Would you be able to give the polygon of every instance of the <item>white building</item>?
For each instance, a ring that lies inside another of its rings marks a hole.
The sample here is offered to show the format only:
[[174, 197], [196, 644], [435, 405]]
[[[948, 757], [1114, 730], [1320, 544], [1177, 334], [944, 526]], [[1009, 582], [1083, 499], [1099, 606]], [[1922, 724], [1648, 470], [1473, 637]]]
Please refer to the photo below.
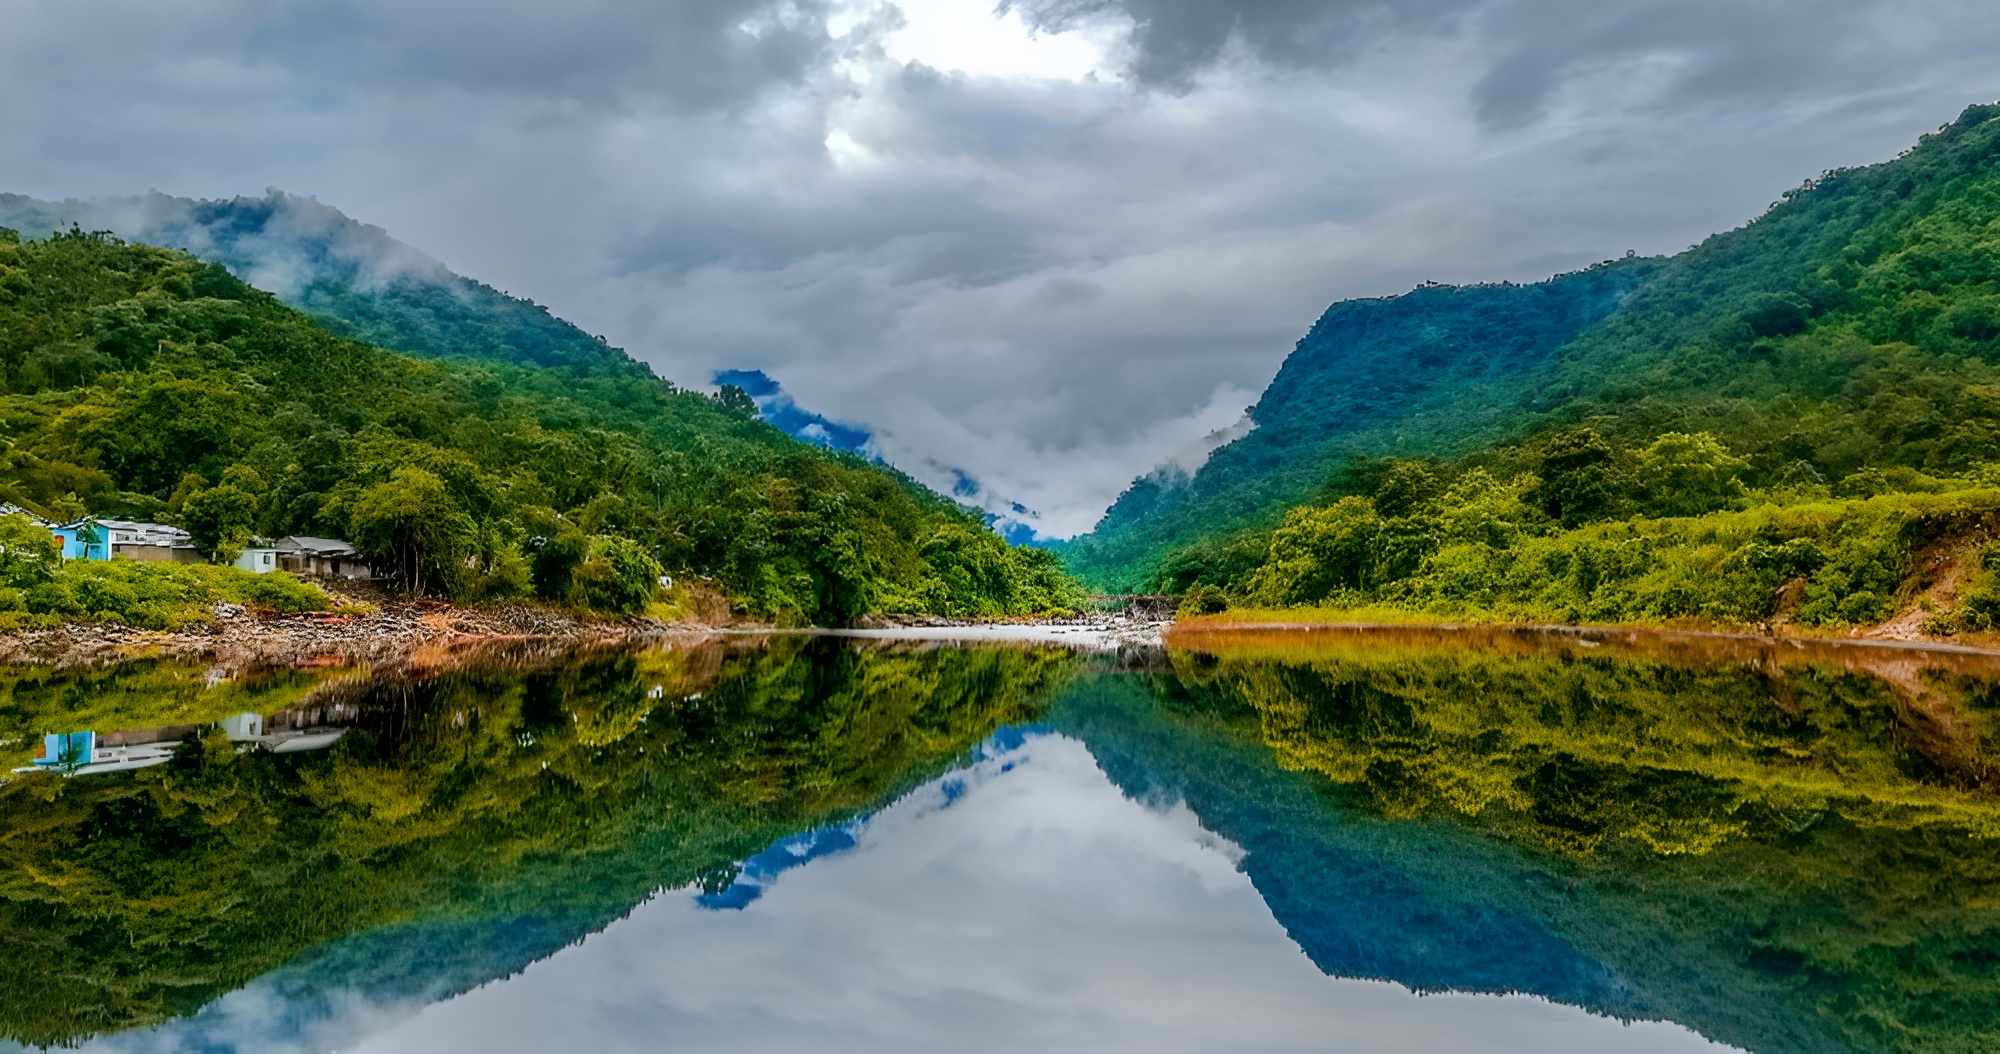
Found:
[[279, 559], [281, 551], [273, 545], [259, 545], [246, 548], [230, 565], [234, 567], [260, 574], [280, 569]]

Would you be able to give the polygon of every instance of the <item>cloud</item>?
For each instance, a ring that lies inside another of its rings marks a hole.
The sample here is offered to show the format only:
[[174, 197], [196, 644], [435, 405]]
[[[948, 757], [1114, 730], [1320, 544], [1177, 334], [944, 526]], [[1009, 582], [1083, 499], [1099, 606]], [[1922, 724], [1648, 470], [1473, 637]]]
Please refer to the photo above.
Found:
[[1232, 44], [1262, 60], [1300, 68], [1320, 68], [1352, 56], [1383, 33], [1426, 23], [1435, 24], [1476, 7], [1462, 0], [1238, 0], [1234, 2], [1205, 2], [1201, 0], [1003, 0], [1002, 10], [1019, 10], [1029, 24], [1054, 32], [1086, 25], [1117, 12], [1129, 17], [1133, 55], [1128, 69], [1140, 81], [1187, 91], [1197, 74], [1219, 63]]
[[1395, 37], [1421, 34], [1474, 40], [1488, 71], [1473, 91], [1478, 113], [1488, 123], [1517, 124], [1535, 116], [1561, 82], [1597, 66], [1654, 60], [1673, 65], [1677, 91], [1688, 96], [1730, 95], [1766, 99], [1789, 92], [1823, 93], [1842, 81], [1877, 80], [1881, 69], [1866, 55], [1885, 19], [1920, 28], [1939, 18], [1972, 17], [1973, 9], [1965, 4], [1884, 3], [1873, 0], [1787, 0], [1752, 5], [1723, 0], [1235, 0], [1003, 0], [1002, 10], [1017, 11], [1027, 24], [1055, 32], [1122, 15], [1131, 47], [1128, 72], [1141, 83], [1177, 91], [1191, 90], [1200, 76], [1236, 57], [1293, 69], [1322, 70], [1343, 64]]
[[1085, 530], [1126, 483], [1234, 422], [1314, 318], [1335, 298], [1394, 294], [1423, 281], [1532, 280], [1630, 250], [1669, 252], [1743, 221], [1813, 172], [1890, 157], [1970, 102], [2000, 97], [2000, 22], [1970, 0], [1684, 0], [1432, 0], [1224, 3], [1201, 0], [1017, 0], [996, 10], [992, 0], [596, 0], [573, 5], [365, 0], [306, 6], [211, 0], [174, 5], [0, 0], [0, 188], [52, 199], [143, 193], [256, 197], [271, 185], [339, 207], [465, 274], [542, 303], [688, 384], [732, 368], [778, 376], [800, 406], [866, 430], [888, 459], [945, 490], [962, 471], [1002, 504], [1020, 502], [1047, 535]]

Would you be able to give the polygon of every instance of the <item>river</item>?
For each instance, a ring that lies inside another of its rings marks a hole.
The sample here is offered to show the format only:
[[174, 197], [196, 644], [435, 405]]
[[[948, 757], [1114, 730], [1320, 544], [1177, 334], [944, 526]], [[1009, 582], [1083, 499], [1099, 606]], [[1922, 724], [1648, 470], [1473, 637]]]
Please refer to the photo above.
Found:
[[502, 652], [433, 669], [215, 670], [161, 659], [79, 670], [0, 669], [0, 743], [15, 774], [0, 791], [0, 1046], [148, 1052], [727, 1051], [1871, 1051], [2000, 1049], [2000, 770], [1994, 767], [2000, 661], [1974, 654], [1653, 635], [1407, 630], [1180, 633], [1164, 647], [1097, 641], [748, 636], [560, 653]]

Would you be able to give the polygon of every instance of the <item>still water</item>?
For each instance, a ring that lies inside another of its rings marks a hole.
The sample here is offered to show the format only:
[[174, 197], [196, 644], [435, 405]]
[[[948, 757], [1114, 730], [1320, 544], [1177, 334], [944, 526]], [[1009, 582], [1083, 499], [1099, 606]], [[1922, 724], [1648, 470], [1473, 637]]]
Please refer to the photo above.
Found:
[[1676, 638], [1408, 631], [1183, 635], [1167, 650], [1101, 654], [1030, 643], [975, 645], [785, 637], [563, 655], [497, 654], [471, 667], [394, 677], [348, 669], [232, 674], [151, 661], [82, 672], [0, 671], [0, 827], [0, 1044], [110, 1051], [1700, 1051], [2000, 1050], [2000, 770], [1993, 767], [2000, 665], [1979, 656]]

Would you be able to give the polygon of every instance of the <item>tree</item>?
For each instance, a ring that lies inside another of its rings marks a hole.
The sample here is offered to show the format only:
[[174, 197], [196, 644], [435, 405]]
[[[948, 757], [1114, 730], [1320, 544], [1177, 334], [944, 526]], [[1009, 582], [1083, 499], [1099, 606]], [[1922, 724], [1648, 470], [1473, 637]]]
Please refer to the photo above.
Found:
[[565, 604], [570, 598], [576, 570], [588, 556], [589, 538], [578, 526], [546, 506], [532, 506], [522, 511], [522, 522], [528, 534], [526, 546], [530, 554], [530, 576], [535, 594], [546, 601]]
[[1558, 433], [1549, 439], [1542, 450], [1539, 474], [1541, 483], [1535, 496], [1549, 516], [1569, 527], [1586, 522], [1608, 507], [1614, 495], [1611, 471], [1614, 450], [1595, 429], [1584, 427]]
[[731, 416], [747, 419], [755, 419], [760, 415], [755, 401], [744, 389], [736, 385], [723, 385], [713, 398], [717, 407]]
[[51, 532], [37, 525], [23, 514], [0, 515], [0, 581], [13, 588], [23, 589], [52, 579], [60, 562], [60, 543]]
[[1373, 498], [1377, 511], [1387, 519], [1414, 515], [1419, 509], [1435, 500], [1444, 491], [1444, 484], [1432, 466], [1422, 461], [1399, 459], [1388, 463], [1377, 483]]
[[603, 611], [630, 613], [642, 611], [657, 593], [663, 572], [658, 563], [636, 542], [619, 536], [597, 535], [589, 538], [588, 555], [577, 567], [574, 575], [576, 599], [588, 607]]
[[1269, 559], [1253, 578], [1253, 589], [1268, 601], [1280, 604], [1297, 604], [1323, 600], [1339, 590], [1365, 588], [1373, 566], [1375, 545], [1383, 525], [1370, 500], [1350, 496], [1325, 507], [1303, 507], [1290, 510], [1283, 524], [1272, 533]]
[[423, 593], [433, 589], [450, 590], [463, 568], [463, 560], [476, 540], [476, 525], [452, 499], [442, 479], [425, 469], [405, 466], [394, 470], [388, 480], [363, 490], [351, 503], [348, 514], [352, 541], [365, 555], [388, 564], [410, 592]]
[[1746, 490], [1738, 477], [1749, 462], [1732, 455], [1712, 433], [1665, 433], [1639, 455], [1636, 473], [1650, 513], [1665, 516], [1697, 515], [1730, 506]]
[[253, 494], [234, 484], [224, 484], [209, 489], [198, 491], [184, 500], [180, 517], [182, 525], [189, 533], [194, 546], [212, 561], [231, 562], [248, 543], [255, 522], [257, 499]]

